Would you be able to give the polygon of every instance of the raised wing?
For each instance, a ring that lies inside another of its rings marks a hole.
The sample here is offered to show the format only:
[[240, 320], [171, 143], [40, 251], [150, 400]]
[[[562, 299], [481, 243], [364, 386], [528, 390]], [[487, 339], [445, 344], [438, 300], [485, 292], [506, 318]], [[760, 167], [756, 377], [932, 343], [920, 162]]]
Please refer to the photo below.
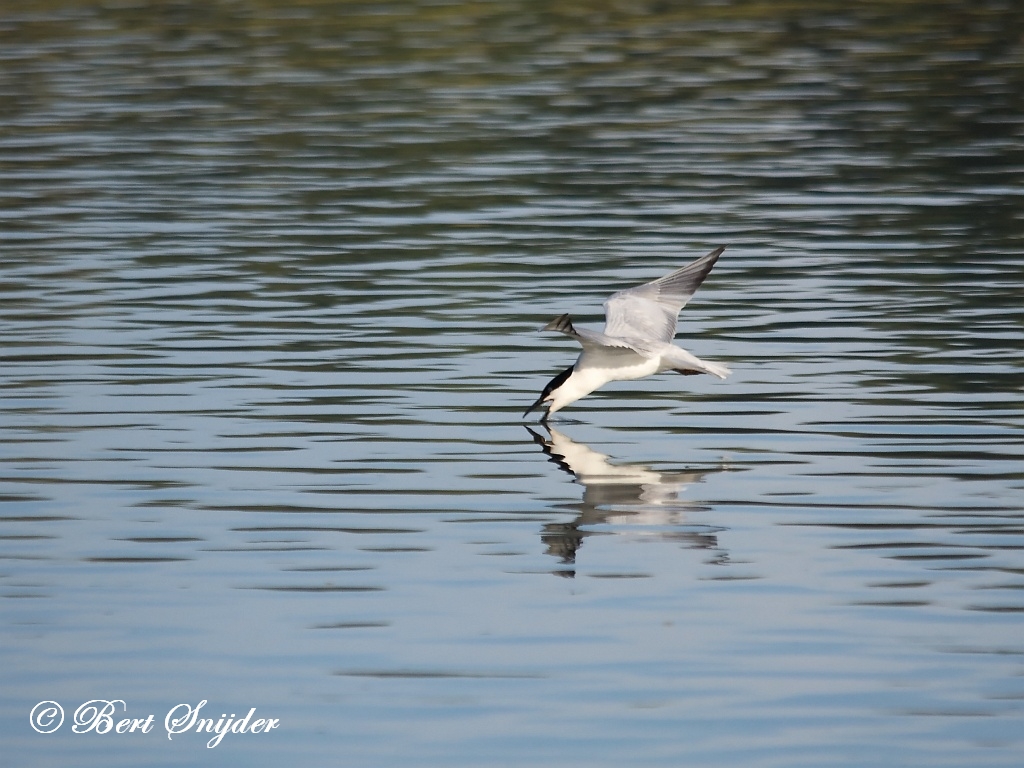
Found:
[[656, 280], [613, 294], [604, 304], [606, 315], [605, 336], [614, 338], [641, 339], [671, 343], [675, 335], [678, 314], [705, 279], [724, 250], [722, 246], [678, 270]]

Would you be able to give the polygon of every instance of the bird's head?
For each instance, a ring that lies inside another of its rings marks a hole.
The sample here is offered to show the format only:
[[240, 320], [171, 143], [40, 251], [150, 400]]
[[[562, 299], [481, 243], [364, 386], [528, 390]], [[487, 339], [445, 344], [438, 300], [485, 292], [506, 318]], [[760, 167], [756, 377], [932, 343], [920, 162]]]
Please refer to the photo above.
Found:
[[573, 374], [574, 366], [570, 366], [552, 379], [544, 388], [540, 396], [523, 414], [524, 417], [537, 408], [548, 402], [548, 412], [543, 416], [542, 420], [546, 420], [550, 414], [550, 402], [553, 398], [555, 393], [569, 378]]

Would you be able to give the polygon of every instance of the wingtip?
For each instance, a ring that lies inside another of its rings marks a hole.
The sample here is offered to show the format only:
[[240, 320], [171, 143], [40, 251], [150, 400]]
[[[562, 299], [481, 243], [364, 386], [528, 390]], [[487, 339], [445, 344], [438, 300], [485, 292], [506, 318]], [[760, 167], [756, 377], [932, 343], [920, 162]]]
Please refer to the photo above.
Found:
[[576, 335], [576, 333], [570, 317], [568, 313], [565, 313], [552, 320], [540, 329], [542, 331], [556, 331], [571, 336]]

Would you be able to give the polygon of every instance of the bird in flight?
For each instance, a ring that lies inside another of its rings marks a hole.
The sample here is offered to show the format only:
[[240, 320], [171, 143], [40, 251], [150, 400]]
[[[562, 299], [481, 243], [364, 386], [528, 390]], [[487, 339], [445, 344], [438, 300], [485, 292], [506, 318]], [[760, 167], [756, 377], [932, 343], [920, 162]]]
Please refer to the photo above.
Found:
[[673, 344], [679, 312], [703, 282], [724, 250], [723, 246], [668, 275], [641, 285], [616, 292], [604, 302], [606, 322], [603, 332], [575, 328], [568, 314], [557, 317], [541, 329], [557, 331], [575, 339], [584, 348], [576, 362], [553, 378], [523, 415], [545, 405], [547, 410], [540, 421], [545, 422], [553, 414], [611, 381], [640, 379], [659, 372], [675, 371], [685, 375], [709, 373], [723, 379], [731, 372], [725, 366], [703, 360]]

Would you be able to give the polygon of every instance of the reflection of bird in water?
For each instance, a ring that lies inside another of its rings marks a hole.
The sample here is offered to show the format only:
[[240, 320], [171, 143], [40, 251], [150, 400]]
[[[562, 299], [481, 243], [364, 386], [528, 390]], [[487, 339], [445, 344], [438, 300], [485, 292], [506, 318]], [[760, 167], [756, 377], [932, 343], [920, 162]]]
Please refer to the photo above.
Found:
[[576, 519], [567, 523], [550, 523], [544, 526], [542, 537], [549, 553], [558, 557], [566, 564], [574, 563], [576, 553], [585, 537], [594, 533], [583, 529], [597, 525], [648, 526], [648, 530], [632, 530], [634, 534], [680, 541], [693, 548], [718, 550], [716, 531], [703, 525], [700, 530], [682, 530], [686, 512], [703, 511], [708, 509], [696, 502], [679, 499], [679, 494], [690, 484], [700, 482], [704, 476], [722, 469], [679, 472], [661, 472], [640, 464], [612, 464], [607, 457], [547, 426], [550, 437], [546, 438], [526, 426], [535, 441], [556, 465], [568, 473], [585, 489], [580, 503], [566, 506], [577, 511]]

